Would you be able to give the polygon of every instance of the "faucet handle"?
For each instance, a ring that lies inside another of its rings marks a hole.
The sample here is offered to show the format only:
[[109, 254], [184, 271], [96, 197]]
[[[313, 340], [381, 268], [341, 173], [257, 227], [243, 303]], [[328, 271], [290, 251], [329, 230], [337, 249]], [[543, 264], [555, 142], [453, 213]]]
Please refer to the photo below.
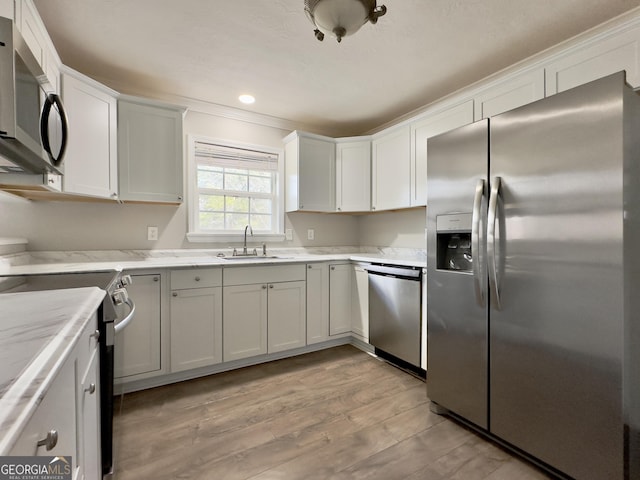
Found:
[[267, 255], [267, 250], [266, 243], [263, 243], [262, 246], [262, 255], [265, 256]]

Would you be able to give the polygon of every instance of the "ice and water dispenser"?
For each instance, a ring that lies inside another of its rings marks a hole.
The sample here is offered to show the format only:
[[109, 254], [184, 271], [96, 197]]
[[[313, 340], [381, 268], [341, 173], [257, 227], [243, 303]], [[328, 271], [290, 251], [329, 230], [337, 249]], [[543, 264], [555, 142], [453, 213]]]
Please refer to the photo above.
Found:
[[472, 272], [472, 267], [473, 257], [471, 237], [472, 217], [472, 213], [459, 213], [455, 214], [437, 215], [436, 220], [437, 254], [437, 269], [465, 272]]

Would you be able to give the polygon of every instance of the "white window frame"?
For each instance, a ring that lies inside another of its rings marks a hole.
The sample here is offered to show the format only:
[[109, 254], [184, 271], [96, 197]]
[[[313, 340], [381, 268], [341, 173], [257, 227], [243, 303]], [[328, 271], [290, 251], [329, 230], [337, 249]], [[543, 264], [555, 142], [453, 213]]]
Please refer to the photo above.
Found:
[[188, 225], [187, 238], [189, 242], [206, 243], [242, 242], [244, 238], [244, 232], [232, 233], [217, 233], [198, 230], [199, 200], [199, 191], [197, 185], [197, 166], [195, 146], [197, 142], [209, 143], [228, 147], [255, 150], [273, 154], [278, 156], [278, 162], [276, 186], [276, 199], [273, 206], [273, 213], [275, 225], [273, 233], [256, 232], [253, 236], [247, 238], [249, 243], [285, 241], [284, 225], [284, 150], [258, 145], [235, 142], [227, 140], [196, 135], [188, 135], [187, 176], [187, 207]]

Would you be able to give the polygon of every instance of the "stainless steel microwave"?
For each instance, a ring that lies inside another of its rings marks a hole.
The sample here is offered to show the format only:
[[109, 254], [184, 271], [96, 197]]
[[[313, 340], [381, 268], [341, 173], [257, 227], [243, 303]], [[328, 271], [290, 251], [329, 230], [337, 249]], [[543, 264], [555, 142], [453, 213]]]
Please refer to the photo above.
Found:
[[66, 116], [60, 96], [52, 92], [52, 88], [39, 64], [11, 19], [0, 17], [0, 173], [63, 174], [63, 158], [66, 146], [68, 131]]

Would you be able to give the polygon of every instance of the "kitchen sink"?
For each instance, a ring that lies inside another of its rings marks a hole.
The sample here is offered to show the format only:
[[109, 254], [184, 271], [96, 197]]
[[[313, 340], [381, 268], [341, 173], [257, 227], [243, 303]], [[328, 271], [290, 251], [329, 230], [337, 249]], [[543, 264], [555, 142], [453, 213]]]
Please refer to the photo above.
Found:
[[242, 260], [249, 261], [253, 261], [270, 260], [279, 259], [292, 258], [290, 257], [286, 257], [273, 255], [269, 256], [264, 256], [260, 255], [256, 256], [251, 255], [245, 256], [241, 256], [240, 255], [236, 256], [223, 257], [222, 256], [223, 260], [234, 261]]

